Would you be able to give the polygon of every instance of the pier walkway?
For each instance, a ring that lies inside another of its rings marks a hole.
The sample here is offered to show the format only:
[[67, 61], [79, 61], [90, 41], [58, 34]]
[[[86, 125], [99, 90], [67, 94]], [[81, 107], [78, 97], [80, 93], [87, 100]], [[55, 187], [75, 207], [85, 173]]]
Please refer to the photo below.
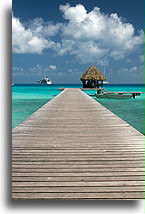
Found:
[[12, 139], [13, 137], [12, 148], [12, 198], [15, 199], [111, 199], [144, 199], [143, 158], [143, 135], [121, 119], [79, 89], [66, 89], [38, 110], [22, 123], [13, 130]]

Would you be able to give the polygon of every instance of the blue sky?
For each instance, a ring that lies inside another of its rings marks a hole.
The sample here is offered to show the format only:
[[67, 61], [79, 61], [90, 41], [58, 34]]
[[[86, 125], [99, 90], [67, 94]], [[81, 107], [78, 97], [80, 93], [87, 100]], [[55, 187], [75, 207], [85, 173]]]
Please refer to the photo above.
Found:
[[131, 0], [124, 0], [120, 1], [112, 0], [79, 0], [81, 1], [73, 0], [40, 0], [36, 1], [32, 0], [23, 0], [23, 3], [18, 0], [13, 0], [12, 35], [13, 52], [12, 59], [12, 75], [14, 83], [35, 83], [44, 76], [48, 76], [54, 83], [80, 83], [80, 76], [92, 65], [96, 65], [103, 74], [104, 67], [106, 68], [106, 79], [112, 83], [143, 83], [143, 1]]

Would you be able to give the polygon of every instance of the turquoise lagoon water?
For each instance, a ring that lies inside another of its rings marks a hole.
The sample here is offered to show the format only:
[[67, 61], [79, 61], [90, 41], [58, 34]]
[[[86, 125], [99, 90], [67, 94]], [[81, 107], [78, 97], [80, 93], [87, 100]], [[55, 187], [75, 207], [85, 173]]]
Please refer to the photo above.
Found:
[[27, 118], [33, 113], [47, 102], [60, 93], [57, 86], [52, 86], [54, 87], [48, 86], [30, 85], [26, 84], [26, 85], [23, 84], [19, 85], [21, 84], [12, 86], [12, 128], [16, 127], [19, 124]]
[[[28, 117], [39, 108], [58, 94], [61, 92], [57, 89], [60, 87], [75, 87], [77, 88], [82, 86], [83, 85], [69, 84], [56, 84], [44, 86], [40, 85], [21, 84], [12, 86], [12, 127], [14, 128]], [[140, 95], [142, 96], [136, 96], [136, 99], [98, 99], [94, 97], [93, 98], [95, 99], [103, 105], [128, 123], [134, 127], [142, 133], [144, 133], [144, 95]], [[103, 87], [110, 91], [144, 91], [144, 86], [142, 85], [106, 85]], [[92, 94], [95, 92], [93, 91], [86, 91], [87, 94]]]

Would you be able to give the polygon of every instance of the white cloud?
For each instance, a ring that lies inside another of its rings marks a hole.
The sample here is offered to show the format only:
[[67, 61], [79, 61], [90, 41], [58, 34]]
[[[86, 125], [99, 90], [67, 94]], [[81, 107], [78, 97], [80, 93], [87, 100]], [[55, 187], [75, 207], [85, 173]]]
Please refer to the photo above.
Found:
[[78, 72], [79, 69], [77, 68], [73, 69], [68, 69], [69, 74], [70, 73], [74, 73]]
[[138, 70], [139, 69], [135, 66], [134, 66], [128, 71], [130, 72], [134, 72]]
[[39, 64], [35, 65], [37, 66], [31, 67], [29, 68], [28, 71], [35, 75], [46, 75], [51, 72], [56, 70], [57, 68], [57, 66], [53, 65], [44, 66]]
[[144, 55], [140, 55], [139, 58], [141, 62], [144, 62]]
[[54, 70], [58, 69], [57, 68], [57, 66], [53, 65], [49, 65], [49, 69]]
[[99, 47], [98, 44], [93, 41], [87, 41], [86, 43], [82, 42], [78, 44], [76, 44], [76, 50], [73, 50], [72, 53], [77, 55], [77, 58], [81, 60], [83, 62], [94, 62], [95, 60], [99, 60], [106, 56], [108, 53], [108, 49], [102, 48]]
[[60, 71], [56, 74], [59, 76], [65, 76], [67, 74], [65, 72], [61, 71]]
[[[19, 19], [14, 17], [12, 18], [13, 42], [13, 53], [31, 53], [42, 54], [44, 49], [51, 49], [55, 52], [55, 56], [58, 55], [60, 56], [68, 54], [73, 55], [82, 63], [92, 63], [96, 62], [101, 65], [105, 66], [109, 64], [110, 59], [117, 60], [123, 60], [126, 56], [129, 57], [129, 54], [135, 52], [137, 53], [137, 50], [143, 46], [143, 30], [139, 31], [137, 35], [135, 33], [135, 29], [133, 25], [124, 21], [117, 13], [107, 14], [102, 13], [98, 7], [95, 7], [92, 11], [88, 12], [82, 4], [79, 4], [73, 7], [68, 4], [59, 6], [64, 18], [64, 23], [53, 23], [49, 21], [45, 21], [41, 18], [36, 18], [24, 24]], [[60, 42], [55, 42], [52, 38], [57, 35]], [[141, 55], [139, 60], [143, 60]]]
[[21, 67], [14, 66], [16, 67], [12, 67], [12, 72], [13, 70], [12, 75], [15, 76], [20, 76], [24, 75], [24, 69]]
[[120, 68], [122, 69], [118, 72], [122, 73], [123, 73], [123, 72], [127, 74], [127, 73], [133, 75], [143, 74], [143, 72], [144, 66], [133, 66], [129, 68]]
[[77, 68], [73, 68], [75, 69], [68, 69], [68, 71], [66, 71], [70, 74], [69, 75], [73, 76], [77, 76], [81, 75], [82, 72]]
[[[110, 57], [115, 60], [119, 60], [125, 57], [126, 53], [134, 51], [137, 47], [143, 44], [143, 31], [141, 31], [135, 36], [135, 30], [132, 24], [124, 22], [122, 18], [115, 13], [109, 14], [111, 15], [105, 14], [100, 12], [100, 8], [96, 7], [90, 12], [88, 13], [86, 9], [85, 9], [83, 5], [79, 4], [72, 8], [69, 4], [65, 4], [67, 5], [60, 6], [60, 10], [63, 14], [65, 19], [68, 20], [62, 27], [62, 32], [64, 37], [62, 43], [62, 47], [60, 51], [61, 55], [68, 53], [76, 55], [79, 60], [81, 59], [84, 63], [87, 59], [87, 62], [91, 62], [95, 60], [106, 60]], [[67, 41], [71, 41], [71, 47], [69, 42]]]
[[50, 37], [56, 35], [59, 31], [61, 27], [62, 24], [60, 23], [53, 24], [53, 23], [49, 21], [50, 22], [46, 22], [41, 18], [33, 18], [35, 19], [31, 20], [27, 23], [27, 26], [35, 35], [39, 36], [41, 35], [43, 37]]
[[39, 76], [40, 75], [44, 75], [45, 72], [49, 71], [49, 68], [47, 67], [45, 67], [42, 65], [37, 64], [36, 66], [28, 68], [28, 72], [31, 72], [31, 74]]
[[18, 76], [23, 75], [29, 75], [31, 73], [32, 75], [39, 76], [44, 76], [51, 73], [52, 75], [52, 70], [54, 74], [54, 72], [57, 68], [57, 66], [53, 65], [44, 66], [39, 64], [36, 64], [38, 65], [32, 67], [26, 68], [25, 69], [21, 67], [16, 67], [16, 66], [12, 68], [13, 74], [15, 76], [20, 75]]
[[67, 53], [72, 53], [72, 52], [75, 48], [73, 47], [77, 44], [76, 43], [74, 40], [66, 39], [62, 39], [61, 45], [60, 49], [59, 49], [57, 54], [59, 55], [63, 55]]
[[[55, 42], [47, 38], [46, 39], [46, 34], [50, 36], [50, 35], [54, 35], [57, 31], [52, 25], [48, 25], [44, 27], [39, 24], [37, 19], [33, 20], [33, 24], [34, 28], [32, 28], [32, 24], [31, 22], [31, 27], [26, 28], [20, 21], [17, 17], [16, 19], [13, 15], [12, 20], [12, 48], [14, 53], [31, 53], [42, 54], [42, 51], [46, 48], [50, 48], [55, 50], [60, 47], [59, 43], [55, 43]], [[55, 27], [58, 29], [58, 26]], [[36, 20], [36, 24], [35, 22]]]
[[16, 66], [11, 69], [15, 72], [20, 71], [20, 72], [25, 70], [21, 67], [18, 67]]
[[118, 50], [112, 50], [110, 54], [110, 56], [114, 58], [115, 60], [119, 60], [123, 59], [125, 55], [124, 51], [120, 50], [122, 51]]
[[64, 18], [67, 19], [75, 21], [73, 22], [78, 22], [78, 23], [82, 21], [86, 18], [86, 12], [87, 12], [83, 5], [80, 4], [76, 6], [78, 7], [69, 7], [71, 6], [67, 3], [66, 5], [62, 5], [61, 4], [60, 9], [64, 14]]

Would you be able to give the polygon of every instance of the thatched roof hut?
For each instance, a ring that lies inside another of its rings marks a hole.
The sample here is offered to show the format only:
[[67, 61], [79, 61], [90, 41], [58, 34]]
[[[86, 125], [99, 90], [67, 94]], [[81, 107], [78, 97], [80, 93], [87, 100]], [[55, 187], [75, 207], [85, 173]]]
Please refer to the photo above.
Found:
[[[99, 88], [99, 86], [103, 86], [103, 81], [107, 79], [99, 72], [99, 70], [95, 67], [97, 66], [92, 65], [83, 75], [80, 79], [83, 83], [83, 88], [97, 88], [95, 87]], [[98, 82], [101, 81], [101, 84]]]
[[80, 79], [81, 81], [84, 80], [93, 80], [98, 81], [96, 80], [100, 81], [103, 81], [107, 79], [99, 72], [100, 71], [96, 68], [97, 67], [93, 65], [91, 66], [90, 67], [83, 75]]

